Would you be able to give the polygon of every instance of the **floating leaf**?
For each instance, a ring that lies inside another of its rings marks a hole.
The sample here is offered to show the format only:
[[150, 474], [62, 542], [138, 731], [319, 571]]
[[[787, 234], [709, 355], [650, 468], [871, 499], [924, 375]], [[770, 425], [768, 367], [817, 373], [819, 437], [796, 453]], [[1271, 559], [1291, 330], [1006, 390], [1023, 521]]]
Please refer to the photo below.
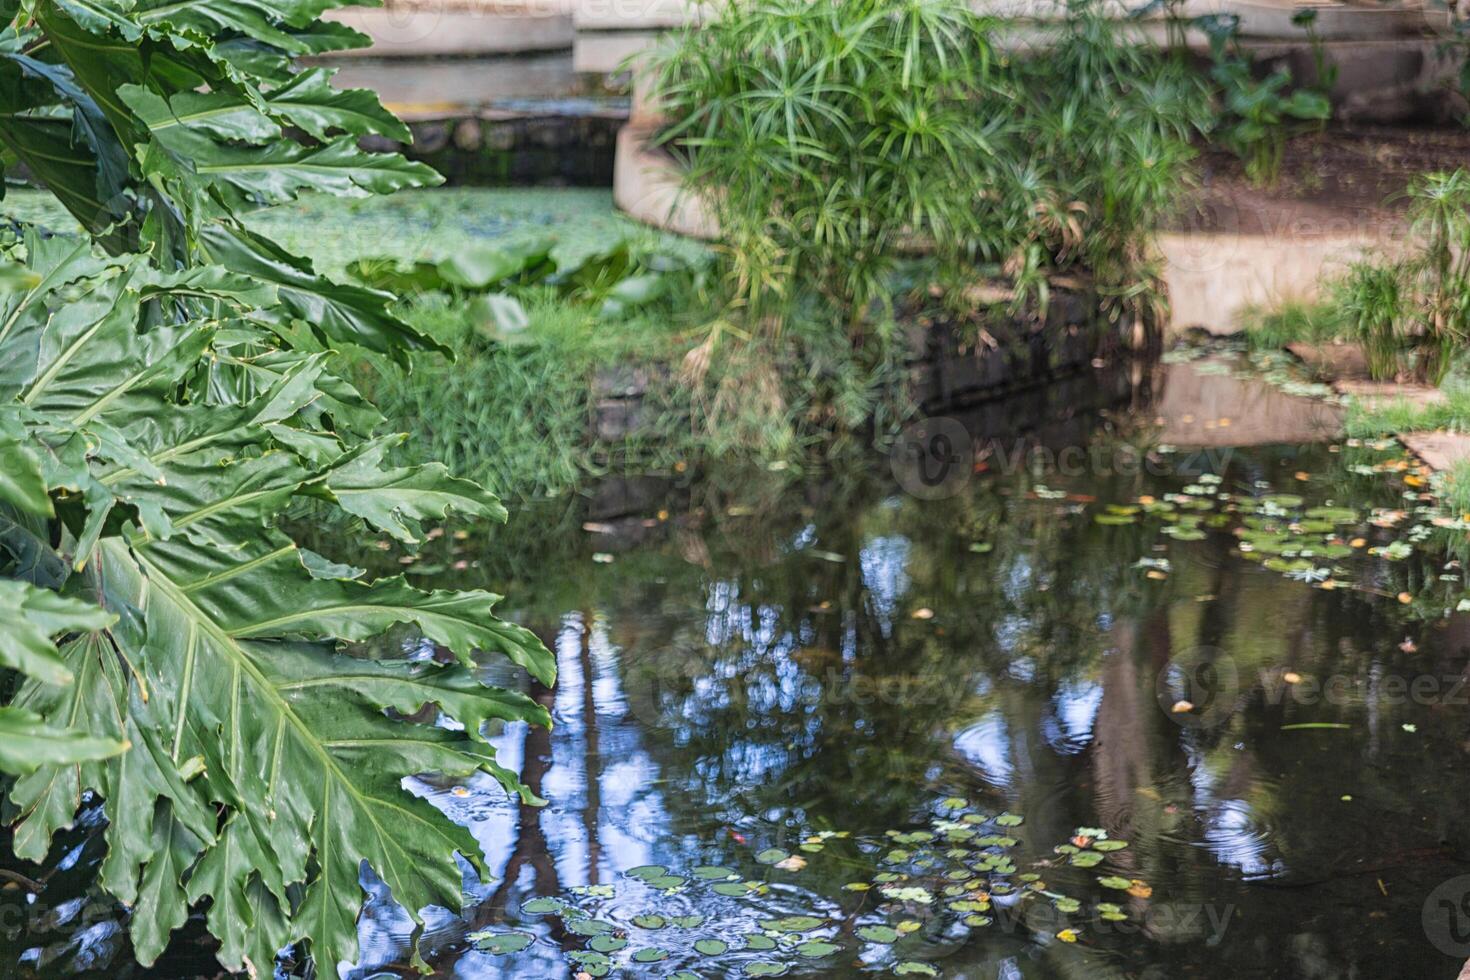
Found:
[[520, 905], [522, 914], [536, 915], [560, 913], [567, 907], [565, 903], [559, 899], [553, 898], [535, 898]]
[[718, 956], [724, 953], [729, 949], [728, 944], [720, 939], [702, 939], [695, 942], [693, 948], [702, 955], [709, 956]]
[[589, 948], [595, 951], [603, 953], [610, 953], [620, 951], [629, 945], [628, 939], [608, 934], [602, 934], [593, 937], [588, 944]]
[[771, 920], [762, 920], [759, 926], [768, 931], [787, 933], [802, 933], [811, 931], [820, 927], [825, 924], [826, 920], [818, 917], [801, 915], [795, 915]]
[[719, 866], [701, 866], [693, 869], [691, 873], [696, 879], [705, 880], [738, 878], [738, 874], [731, 869]]
[[795, 947], [797, 953], [803, 957], [812, 958], [821, 958], [834, 954], [840, 950], [840, 946], [826, 941], [812, 940], [800, 944]]
[[477, 949], [496, 955], [504, 955], [519, 952], [531, 946], [535, 940], [535, 936], [520, 932], [496, 932], [488, 930], [482, 930], [468, 934], [467, 938], [475, 944]]
[[856, 931], [857, 937], [865, 941], [881, 944], [891, 944], [897, 941], [900, 936], [899, 932], [893, 928], [885, 925], [872, 925], [861, 927]]
[[649, 881], [668, 875], [668, 869], [659, 865], [647, 865], [633, 868], [625, 872], [627, 876], [641, 880]]

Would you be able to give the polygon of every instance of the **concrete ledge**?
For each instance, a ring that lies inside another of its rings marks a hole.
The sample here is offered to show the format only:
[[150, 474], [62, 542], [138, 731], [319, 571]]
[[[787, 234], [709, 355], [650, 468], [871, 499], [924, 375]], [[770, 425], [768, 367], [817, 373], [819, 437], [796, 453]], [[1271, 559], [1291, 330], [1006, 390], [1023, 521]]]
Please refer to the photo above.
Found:
[[575, 34], [573, 46], [573, 65], [576, 72], [608, 74], [621, 70], [626, 62], [657, 44], [662, 32], [657, 30], [624, 31], [610, 32], [591, 32], [580, 30]]
[[[1414, 0], [1392, 7], [1349, 5], [1345, 3], [1297, 3], [1292, 0], [1185, 0], [1178, 13], [1184, 19], [1210, 15], [1232, 15], [1239, 18], [1242, 36], [1306, 40], [1306, 30], [1292, 22], [1293, 16], [1304, 9], [1317, 12], [1313, 30], [1323, 40], [1346, 38], [1378, 38], [1430, 33], [1446, 35], [1452, 30], [1449, 11], [1429, 9], [1424, 0]], [[694, 19], [717, 16], [718, 5], [680, 0], [579, 0], [573, 17], [578, 31], [641, 31], [665, 29], [684, 25]], [[977, 13], [1009, 20], [1045, 22], [1061, 20], [1066, 5], [1058, 0], [972, 0], [971, 6]], [[1103, 5], [1116, 20], [1133, 20], [1132, 5], [1122, 0], [1108, 0]], [[1143, 19], [1164, 22], [1165, 14], [1155, 13]]]
[[1470, 435], [1461, 433], [1439, 432], [1418, 432], [1399, 435], [1400, 441], [1413, 453], [1433, 470], [1444, 472], [1450, 469], [1456, 464], [1470, 459]]
[[332, 58], [383, 57], [463, 57], [481, 55], [498, 55], [569, 49], [573, 44], [575, 34], [571, 12], [557, 4], [546, 3], [534, 4], [520, 3], [512, 5], [482, 4], [469, 8], [435, 4], [396, 5], [388, 8], [348, 8], [329, 12], [326, 17], [357, 29], [372, 38], [372, 47], [332, 53]]
[[1331, 383], [1332, 389], [1339, 394], [1351, 397], [1371, 407], [1401, 402], [1417, 408], [1442, 403], [1446, 397], [1441, 389], [1421, 384], [1409, 382], [1377, 381], [1354, 379], [1342, 379]]
[[398, 114], [448, 113], [467, 106], [477, 106], [503, 98], [560, 98], [579, 91], [582, 84], [565, 52], [509, 57], [499, 57], [471, 62], [450, 59], [358, 58], [335, 63], [339, 70], [332, 80], [335, 87], [364, 87], [374, 89], [386, 105]]

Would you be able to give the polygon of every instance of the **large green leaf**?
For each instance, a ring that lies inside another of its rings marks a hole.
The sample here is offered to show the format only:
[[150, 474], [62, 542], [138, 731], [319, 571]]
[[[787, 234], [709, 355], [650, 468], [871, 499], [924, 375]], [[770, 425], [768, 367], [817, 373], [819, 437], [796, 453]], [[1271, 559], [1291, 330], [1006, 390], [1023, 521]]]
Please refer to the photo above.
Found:
[[0, 666], [18, 670], [51, 684], [68, 684], [73, 680], [52, 639], [58, 634], [105, 628], [116, 619], [100, 607], [62, 596], [22, 581], [0, 579], [0, 619], [6, 623], [6, 631], [0, 642]]
[[[297, 634], [346, 638], [377, 631], [367, 624], [412, 615], [449, 615], [440, 598], [416, 594], [425, 607], [413, 612], [414, 593], [396, 582], [367, 585], [312, 579], [293, 545], [264, 535], [228, 555], [173, 541], [130, 546], [124, 539], [106, 539], [101, 550], [102, 571], [127, 603], [142, 610], [147, 641], [131, 658], [141, 664], [158, 729], [146, 734], [176, 765], [196, 756], [207, 760], [200, 780], [210, 796], [238, 810], [229, 834], [251, 834], [261, 854], [272, 856], [264, 871], [280, 881], [308, 881], [302, 905], [292, 917], [294, 935], [279, 935], [275, 947], [306, 936], [326, 963], [355, 960], [355, 918], [362, 902], [358, 862], [367, 860], [408, 910], [460, 902], [461, 873], [452, 856], [456, 851], [478, 864], [473, 837], [400, 787], [403, 778], [428, 770], [461, 777], [484, 771], [524, 794], [514, 776], [497, 766], [480, 729], [489, 720], [549, 721], [543, 709], [527, 696], [482, 686], [466, 668], [368, 662], [292, 642], [262, 642], [263, 638]], [[486, 623], [493, 597], [470, 595], [451, 611], [466, 618], [438, 635], [462, 645], [475, 641], [470, 615]], [[382, 714], [386, 708], [408, 715], [434, 703], [465, 727], [460, 733], [431, 725], [405, 725]], [[137, 908], [134, 918], [177, 917], [177, 907]], [[214, 887], [247, 890], [249, 877], [238, 873]], [[320, 871], [308, 880], [309, 856]], [[182, 899], [164, 895], [160, 900], [175, 907]]]
[[[49, 736], [53, 746], [24, 765], [10, 797], [20, 815], [14, 838], [18, 855], [39, 859], [90, 788], [104, 798], [109, 820], [102, 884], [132, 908], [134, 953], [146, 964], [158, 956], [193, 904], [207, 898], [225, 966], [261, 970], [275, 950], [304, 938], [325, 964], [355, 960], [360, 864], [367, 860], [409, 910], [460, 901], [460, 855], [479, 863], [474, 838], [401, 785], [415, 774], [487, 775], [534, 803], [515, 775], [496, 764], [485, 726], [512, 720], [549, 724], [547, 711], [527, 695], [481, 683], [478, 657], [500, 653], [548, 685], [555, 679], [555, 660], [534, 635], [493, 615], [497, 596], [484, 592], [423, 592], [399, 577], [363, 583], [269, 527], [295, 497], [310, 497], [401, 536], [416, 537], [418, 522], [456, 512], [496, 519], [505, 514], [494, 496], [436, 466], [389, 468], [383, 458], [399, 436], [354, 446], [351, 427], [324, 428], [341, 420], [377, 421], [355, 390], [327, 374], [327, 355], [279, 351], [214, 358], [198, 392], [183, 398], [207, 349], [244, 352], [273, 339], [273, 319], [256, 315], [275, 291], [213, 268], [162, 274], [134, 260], [95, 261], [37, 246], [47, 286], [9, 297], [0, 357], [23, 352], [7, 386], [17, 406], [0, 431], [37, 460], [24, 477], [31, 504], [67, 490], [61, 517], [92, 603], [79, 602], [19, 581], [0, 579], [0, 611], [33, 627], [0, 651], [0, 662], [31, 673], [12, 706], [0, 710], [0, 733], [13, 732], [17, 748]], [[459, 664], [368, 661], [337, 650], [404, 623], [453, 653]], [[456, 725], [404, 722], [431, 706]], [[52, 635], [86, 631], [57, 651]], [[177, 317], [149, 324], [162, 308]], [[211, 320], [187, 318], [207, 306]]]
[[[320, 190], [346, 196], [389, 193], [403, 188], [431, 186], [443, 181], [430, 167], [391, 153], [370, 153], [359, 148], [355, 138], [349, 135], [312, 145], [274, 138], [264, 146], [244, 146], [216, 141], [199, 127], [182, 124], [173, 107], [160, 96], [140, 86], [128, 85], [119, 88], [118, 95], [150, 130], [154, 139], [208, 185], [229, 189], [243, 203], [279, 203], [294, 199], [302, 190]], [[307, 115], [302, 104], [281, 106], [284, 115], [298, 115], [315, 125], [325, 122], [325, 114]], [[180, 106], [187, 113], [194, 112], [193, 102]], [[245, 124], [237, 116], [235, 124], [238, 131]]]
[[[0, 642], [0, 667], [19, 670], [34, 678], [34, 683], [60, 688], [74, 683], [72, 670], [52, 641], [57, 635], [104, 629], [116, 621], [116, 617], [97, 605], [62, 596], [24, 581], [0, 579], [0, 619], [7, 624]], [[127, 744], [106, 728], [76, 727], [77, 717], [43, 716], [23, 704], [0, 707], [0, 771], [15, 774], [31, 774], [44, 767], [65, 766], [107, 758], [125, 751]]]
[[30, 774], [43, 766], [52, 767], [108, 758], [126, 750], [128, 744], [78, 731], [50, 726], [40, 715], [15, 707], [0, 707], [0, 771], [16, 774]]
[[[436, 466], [388, 467], [384, 458], [399, 437], [362, 442], [383, 420], [352, 386], [328, 371], [332, 348], [357, 347], [406, 360], [411, 352], [444, 350], [391, 313], [392, 295], [319, 277], [309, 262], [242, 228], [234, 212], [316, 190], [356, 196], [439, 182], [429, 168], [357, 147], [359, 135], [409, 136], [369, 91], [333, 89], [326, 69], [294, 71], [289, 56], [364, 45], [364, 35], [317, 18], [339, 0], [46, 0], [0, 37], [0, 142], [75, 215], [94, 242], [28, 233], [0, 265], [0, 608], [8, 625], [0, 665], [26, 674], [10, 704], [0, 704], [0, 768], [18, 776], [8, 789], [17, 855], [40, 861], [92, 791], [108, 814], [101, 886], [130, 908], [134, 955], [150, 965], [196, 905], [205, 902], [224, 966], [264, 975], [280, 948], [305, 939], [323, 974], [355, 958], [361, 865], [367, 861], [409, 911], [461, 901], [459, 854], [480, 865], [474, 838], [404, 786], [419, 773], [491, 778], [529, 802], [540, 802], [494, 759], [487, 727], [513, 720], [549, 725], [547, 711], [528, 695], [481, 682], [480, 659], [500, 654], [551, 684], [556, 662], [532, 633], [496, 618], [490, 592], [422, 592], [401, 578], [359, 582], [362, 572], [299, 549], [275, 527], [280, 514], [302, 497], [353, 527], [358, 519], [407, 541], [450, 513], [502, 519], [496, 497]], [[403, 625], [453, 653], [451, 663], [365, 660], [344, 648]]]

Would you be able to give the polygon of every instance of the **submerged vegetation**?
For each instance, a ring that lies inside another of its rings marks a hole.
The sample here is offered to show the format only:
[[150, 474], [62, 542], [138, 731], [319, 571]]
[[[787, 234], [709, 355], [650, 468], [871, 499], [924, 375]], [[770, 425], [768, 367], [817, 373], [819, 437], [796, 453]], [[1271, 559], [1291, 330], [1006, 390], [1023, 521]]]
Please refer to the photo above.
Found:
[[[303, 500], [407, 542], [450, 510], [491, 520], [505, 515], [495, 496], [432, 463], [398, 468], [385, 459], [403, 437], [379, 434], [381, 415], [329, 367], [333, 348], [356, 348], [401, 361], [443, 345], [393, 314], [389, 294], [336, 282], [240, 221], [242, 212], [313, 190], [360, 196], [438, 182], [428, 168], [357, 148], [360, 135], [406, 133], [369, 91], [333, 89], [323, 68], [293, 73], [292, 56], [364, 44], [364, 36], [316, 17], [330, 2], [252, 6], [209, 1], [181, 5], [10, 4], [0, 46], [0, 140], [84, 227], [84, 237], [51, 236], [29, 225], [7, 235], [0, 321], [0, 593], [8, 611], [0, 767], [17, 778], [4, 789], [15, 854], [39, 862], [82, 807], [106, 813], [101, 887], [131, 909], [132, 952], [146, 967], [196, 907], [205, 907], [222, 966], [265, 976], [287, 946], [328, 974], [356, 958], [361, 866], [366, 861], [412, 914], [429, 904], [460, 905], [463, 858], [483, 871], [475, 838], [401, 784], [421, 771], [487, 775], [530, 802], [531, 792], [495, 761], [486, 723], [516, 719], [548, 726], [546, 709], [522, 693], [481, 683], [477, 651], [500, 655], [548, 685], [556, 664], [536, 636], [493, 615], [494, 594], [417, 590], [400, 577], [377, 578], [296, 545], [274, 518]], [[439, 660], [368, 659], [343, 649], [403, 623], [453, 655]]]

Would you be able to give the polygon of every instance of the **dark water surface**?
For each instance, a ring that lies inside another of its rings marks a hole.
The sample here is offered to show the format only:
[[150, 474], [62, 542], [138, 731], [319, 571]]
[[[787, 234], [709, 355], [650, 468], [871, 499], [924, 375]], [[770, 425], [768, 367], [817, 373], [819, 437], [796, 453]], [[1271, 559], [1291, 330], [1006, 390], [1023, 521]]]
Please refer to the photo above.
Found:
[[[506, 611], [540, 633], [559, 656], [558, 688], [532, 692], [553, 710], [553, 732], [510, 727], [498, 737], [500, 760], [551, 803], [519, 807], [488, 780], [462, 785], [427, 779], [413, 787], [475, 832], [496, 882], [466, 881], [475, 902], [463, 917], [428, 909], [422, 952], [437, 976], [529, 978], [601, 975], [605, 961], [583, 955], [600, 931], [608, 975], [638, 977], [933, 975], [948, 977], [1454, 977], [1470, 950], [1470, 873], [1470, 692], [1462, 687], [1470, 654], [1462, 522], [1428, 510], [1400, 449], [1320, 441], [1335, 419], [1268, 389], [1180, 366], [1148, 403], [1093, 413], [1056, 407], [996, 426], [988, 408], [971, 414], [956, 454], [845, 477], [758, 472], [724, 482], [625, 484], [593, 501], [519, 516], [508, 531], [452, 527], [412, 560], [426, 585], [488, 586], [511, 595]], [[120, 913], [78, 929], [31, 914], [5, 937], [3, 975], [213, 976], [203, 931], [193, 926], [153, 971], [131, 967]], [[358, 977], [409, 975], [410, 919], [380, 892], [365, 910]], [[81, 832], [47, 888], [82, 895], [99, 843]], [[517, 932], [535, 940], [517, 953], [495, 954], [470, 935]]]

